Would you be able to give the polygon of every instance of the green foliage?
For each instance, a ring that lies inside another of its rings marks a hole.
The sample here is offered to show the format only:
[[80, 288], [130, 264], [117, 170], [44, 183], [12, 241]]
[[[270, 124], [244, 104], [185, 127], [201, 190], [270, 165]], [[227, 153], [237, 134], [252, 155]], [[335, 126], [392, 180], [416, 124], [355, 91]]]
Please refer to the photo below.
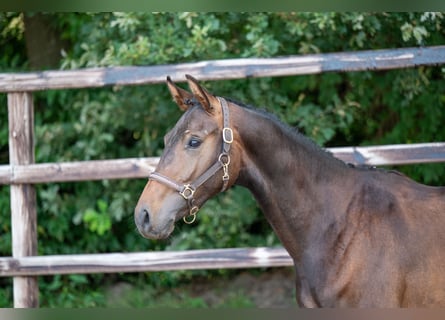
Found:
[[[105, 305], [105, 297], [103, 292], [95, 288], [97, 285], [94, 280], [86, 275], [78, 275], [74, 274], [64, 276], [60, 275], [56, 275], [53, 277], [47, 277], [39, 279], [39, 288], [41, 289], [40, 306], [43, 307], [58, 307], [62, 306], [68, 308], [93, 307], [100, 307]], [[89, 294], [85, 294], [86, 291]]]
[[11, 239], [11, 218], [6, 209], [10, 207], [10, 197], [9, 187], [2, 186], [0, 189], [0, 249], [1, 255], [7, 256], [11, 256], [12, 252], [11, 247], [12, 244]]
[[[60, 62], [60, 69], [129, 65], [153, 65], [239, 57], [264, 57], [444, 44], [445, 16], [441, 13], [188, 13], [49, 13], [45, 14], [64, 42], [63, 57]], [[209, 90], [269, 110], [322, 145], [328, 146], [445, 141], [445, 93], [443, 89], [445, 69], [438, 67], [422, 67], [411, 69], [375, 72], [333, 73], [305, 76], [247, 79], [204, 83]], [[203, 248], [275, 245], [279, 243], [249, 193], [240, 188], [236, 188], [208, 202], [199, 215], [197, 224], [190, 226], [179, 225], [169, 242], [147, 241], [136, 232], [132, 215], [134, 207], [146, 181], [142, 179], [37, 185], [39, 254], [57, 254], [159, 250], [181, 250]], [[181, 116], [163, 85], [47, 91], [35, 93], [36, 162], [52, 162], [151, 156], [161, 155], [163, 147], [163, 136]], [[98, 288], [103, 280], [102, 275], [46, 277], [41, 279], [42, 299], [47, 306], [86, 306], [101, 305], [103, 297]], [[24, 38], [24, 13], [0, 13], [0, 70], [4, 72], [28, 70], [28, 61]], [[0, 255], [10, 256], [9, 188], [0, 188]], [[418, 181], [445, 185], [445, 167], [440, 164], [402, 167], [403, 171]], [[1, 94], [0, 102], [0, 163], [8, 163], [6, 95]], [[207, 274], [203, 272], [144, 274], [141, 281], [162, 285], [173, 285], [193, 274]], [[12, 295], [8, 288], [0, 291], [0, 307]], [[83, 297], [80, 293], [88, 290], [92, 295]], [[2, 286], [10, 279], [0, 279]]]
[[91, 208], [87, 209], [83, 215], [83, 221], [91, 232], [96, 232], [100, 236], [104, 235], [104, 233], [108, 232], [111, 228], [111, 218], [107, 213], [109, 208], [106, 202], [100, 199], [97, 202], [98, 210], [92, 209]]
[[[209, 201], [198, 214], [197, 222], [194, 227], [181, 230], [171, 241], [167, 248], [170, 250], [182, 250], [211, 248], [217, 243], [219, 247], [240, 247], [255, 246], [259, 244], [267, 246], [277, 245], [278, 241], [274, 234], [268, 231], [267, 225], [260, 222], [261, 218], [254, 199], [245, 189], [236, 187], [219, 196], [215, 201]], [[235, 211], [230, 209], [235, 207]], [[244, 211], [239, 212], [240, 208]]]
[[3, 308], [9, 308], [13, 307], [13, 301], [12, 282], [12, 278], [1, 278], [0, 281], [0, 287], [2, 288], [0, 291], [0, 306]]

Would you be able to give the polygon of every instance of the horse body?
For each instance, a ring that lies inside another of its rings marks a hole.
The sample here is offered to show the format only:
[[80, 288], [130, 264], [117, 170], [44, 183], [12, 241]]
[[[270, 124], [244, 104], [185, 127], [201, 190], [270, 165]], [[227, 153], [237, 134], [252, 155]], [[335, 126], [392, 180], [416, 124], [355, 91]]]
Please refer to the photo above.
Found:
[[294, 260], [297, 277], [297, 299], [301, 306], [408, 306], [445, 305], [445, 240], [445, 188], [434, 188], [419, 184], [400, 174], [381, 170], [352, 168], [328, 154], [301, 135], [290, 131], [281, 124], [264, 114], [244, 109], [248, 114], [253, 126], [237, 128], [244, 147], [243, 159], [248, 159], [240, 173], [237, 183], [250, 189], [271, 225]]
[[[297, 300], [299, 305], [307, 307], [361, 306], [365, 307], [424, 306], [445, 306], [445, 188], [421, 185], [400, 174], [387, 171], [352, 167], [333, 157], [306, 138], [287, 127], [271, 115], [230, 102], [230, 123], [234, 133], [234, 142], [232, 147], [229, 185], [238, 184], [248, 188], [257, 200], [268, 221], [294, 261], [296, 273]], [[157, 169], [184, 182], [196, 177], [201, 169], [197, 163], [203, 163], [204, 168], [209, 166], [218, 148], [218, 134], [222, 116], [217, 107], [218, 101], [207, 92], [192, 81], [191, 86], [194, 95], [189, 95], [170, 85], [170, 89], [178, 105], [195, 97], [200, 102], [187, 111], [174, 129], [175, 136], [182, 132], [189, 132], [181, 139], [188, 141], [188, 134], [198, 136], [211, 152], [203, 153], [187, 150], [186, 155], [193, 164], [179, 173], [171, 152], [183, 149], [184, 142], [171, 142]], [[184, 201], [167, 186], [150, 181], [142, 194], [135, 212], [135, 220], [141, 233], [146, 237], [157, 238], [172, 231], [172, 223], [187, 213]], [[201, 205], [209, 198], [219, 192], [220, 178], [215, 176], [196, 191], [196, 200]], [[192, 157], [198, 157], [202, 161], [192, 162]], [[197, 125], [197, 119], [208, 124]]]

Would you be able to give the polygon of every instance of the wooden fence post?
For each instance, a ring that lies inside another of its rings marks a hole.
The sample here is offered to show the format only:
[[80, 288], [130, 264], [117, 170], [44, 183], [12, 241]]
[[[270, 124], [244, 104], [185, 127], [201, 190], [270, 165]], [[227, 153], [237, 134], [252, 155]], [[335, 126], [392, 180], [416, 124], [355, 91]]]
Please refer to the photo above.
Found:
[[[8, 93], [9, 148], [10, 165], [13, 174], [15, 165], [25, 165], [34, 163], [34, 116], [33, 95], [29, 92]], [[13, 257], [20, 257], [37, 255], [37, 230], [36, 195], [34, 186], [31, 184], [11, 184], [10, 188], [11, 214], [12, 252]], [[14, 307], [21, 308], [38, 307], [39, 301], [38, 302], [39, 291], [36, 277], [14, 277], [13, 282]]]

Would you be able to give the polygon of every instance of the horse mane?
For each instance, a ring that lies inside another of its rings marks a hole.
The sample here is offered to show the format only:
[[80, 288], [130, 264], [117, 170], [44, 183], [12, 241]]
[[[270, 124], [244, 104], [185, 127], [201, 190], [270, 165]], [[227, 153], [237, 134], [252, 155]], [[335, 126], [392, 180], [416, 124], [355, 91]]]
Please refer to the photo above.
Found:
[[274, 114], [270, 112], [263, 108], [260, 108], [250, 105], [244, 103], [231, 98], [223, 97], [228, 101], [248, 110], [261, 116], [267, 119], [276, 125], [283, 132], [294, 141], [296, 144], [303, 145], [307, 148], [308, 151], [313, 152], [320, 155], [320, 156], [329, 158], [333, 160], [338, 161], [345, 165], [346, 165], [343, 161], [333, 156], [331, 152], [320, 146], [315, 143], [314, 140], [299, 132], [298, 128], [289, 125], [285, 123]]
[[323, 157], [331, 159], [356, 170], [367, 171], [374, 171], [378, 172], [395, 174], [400, 176], [407, 177], [402, 173], [393, 169], [389, 170], [371, 165], [347, 163], [337, 158], [328, 150], [318, 145], [310, 138], [298, 131], [298, 128], [290, 126], [282, 121], [279, 117], [263, 108], [259, 108], [239, 101], [231, 98], [223, 97], [228, 101], [257, 114], [269, 120], [277, 126], [297, 143], [302, 144], [310, 151]]

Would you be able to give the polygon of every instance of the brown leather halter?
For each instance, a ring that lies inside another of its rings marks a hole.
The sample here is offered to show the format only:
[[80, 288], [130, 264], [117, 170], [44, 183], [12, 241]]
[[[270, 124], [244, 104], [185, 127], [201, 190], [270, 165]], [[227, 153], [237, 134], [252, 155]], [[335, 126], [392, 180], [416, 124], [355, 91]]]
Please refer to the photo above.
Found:
[[[199, 208], [194, 198], [195, 191], [203, 184], [212, 177], [222, 168], [223, 172], [222, 180], [223, 182], [221, 192], [225, 191], [228, 185], [229, 179], [229, 171], [230, 157], [229, 153], [231, 145], [233, 141], [233, 132], [230, 127], [229, 110], [227, 102], [224, 98], [218, 97], [222, 109], [223, 121], [222, 138], [223, 142], [222, 146], [222, 150], [216, 162], [193, 182], [184, 184], [179, 183], [172, 179], [155, 171], [150, 174], [149, 179], [157, 181], [173, 189], [177, 190], [182, 197], [186, 200], [189, 208], [189, 215], [184, 217], [183, 219], [185, 223], [190, 224], [196, 220], [196, 215], [199, 210]], [[187, 217], [192, 217], [191, 220], [187, 220]]]

